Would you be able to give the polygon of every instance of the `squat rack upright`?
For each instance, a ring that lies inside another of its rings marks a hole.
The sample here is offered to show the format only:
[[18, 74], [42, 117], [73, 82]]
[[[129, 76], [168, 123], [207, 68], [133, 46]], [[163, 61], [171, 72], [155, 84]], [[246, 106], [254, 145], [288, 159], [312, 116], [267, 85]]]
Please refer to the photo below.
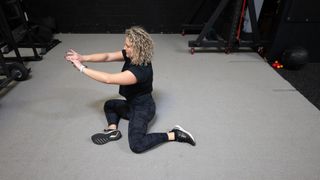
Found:
[[[233, 14], [232, 22], [228, 39], [227, 40], [216, 34], [217, 39], [211, 40], [205, 39], [206, 35], [211, 31], [214, 26], [214, 24], [217, 20], [230, 1], [231, 0], [221, 0], [214, 12], [211, 16], [208, 21], [204, 26], [196, 40], [192, 40], [188, 42], [188, 46], [191, 47], [191, 54], [195, 53], [195, 47], [215, 47], [222, 50], [226, 53], [230, 53], [232, 51], [241, 51], [240, 47], [248, 47], [256, 49], [260, 54], [263, 49], [259, 31], [254, 3], [254, 0], [236, 0], [234, 9]], [[248, 7], [250, 20], [251, 20], [252, 34], [252, 40], [244, 40], [246, 41], [240, 39], [240, 35], [241, 31], [239, 31], [242, 25], [242, 20], [244, 13], [245, 7]]]

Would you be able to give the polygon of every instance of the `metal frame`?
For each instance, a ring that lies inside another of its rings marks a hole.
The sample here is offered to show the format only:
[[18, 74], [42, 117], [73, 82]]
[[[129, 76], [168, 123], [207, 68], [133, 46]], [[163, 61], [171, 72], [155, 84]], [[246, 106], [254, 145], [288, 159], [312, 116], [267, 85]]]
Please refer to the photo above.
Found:
[[257, 48], [258, 52], [262, 52], [262, 44], [266, 42], [261, 42], [257, 23], [257, 19], [253, 0], [248, 0], [248, 3], [244, 5], [247, 6], [249, 10], [249, 12], [253, 34], [253, 39], [248, 41], [243, 41], [240, 39], [236, 39], [236, 31], [237, 27], [242, 26], [239, 23], [241, 10], [241, 6], [246, 0], [237, 0], [236, 8], [234, 12], [233, 19], [230, 31], [229, 39], [227, 40], [223, 39], [221, 36], [217, 35], [217, 40], [205, 40], [205, 36], [209, 33], [217, 19], [226, 7], [230, 0], [221, 0], [218, 6], [200, 33], [196, 40], [189, 41], [187, 46], [191, 47], [191, 53], [193, 54], [195, 51], [195, 47], [215, 47], [228, 53], [232, 51], [241, 51], [240, 47]]
[[[4, 38], [6, 38], [6, 41], [8, 45], [5, 49], [4, 47], [4, 53], [8, 53], [13, 50], [14, 50], [18, 58], [22, 58], [21, 57], [17, 51], [18, 48], [32, 48], [34, 54], [34, 58], [28, 57], [29, 58], [24, 58], [24, 61], [38, 61], [42, 59], [42, 58], [38, 53], [36, 49], [36, 48], [40, 48], [40, 55], [44, 55], [45, 54], [54, 47], [62, 41], [56, 40], [58, 39], [53, 39], [49, 42], [34, 42], [37, 38], [35, 34], [33, 32], [33, 27], [30, 27], [25, 13], [21, 5], [21, 0], [8, 0], [5, 2], [1, 2], [9, 6], [13, 6], [17, 9], [19, 14], [18, 17], [13, 17], [21, 20], [22, 24], [17, 28], [16, 28], [19, 34], [20, 38], [19, 37], [15, 37], [17, 33], [13, 34], [16, 30], [12, 30], [8, 24], [7, 20], [10, 17], [6, 17], [4, 13], [2, 13], [3, 8], [1, 7], [1, 24], [5, 24], [3, 28], [3, 30], [5, 33]], [[26, 36], [28, 41], [24, 42], [20, 42], [21, 38], [21, 36]], [[18, 28], [22, 29], [24, 29], [19, 31], [19, 29]], [[0, 6], [2, 6], [2, 4], [0, 4]]]
[[185, 23], [181, 25], [182, 31], [182, 35], [185, 35], [187, 31], [192, 30], [200, 30], [202, 29], [204, 25], [203, 24], [199, 24], [197, 25], [193, 24], [194, 20], [196, 16], [199, 12], [203, 6], [205, 4], [206, 0], [196, 0], [195, 3], [194, 5], [193, 3], [191, 10], [190, 8], [191, 13], [189, 13], [185, 20]]
[[4, 74], [3, 75], [7, 77], [5, 78], [0, 79], [0, 90], [5, 87], [12, 81], [15, 79], [12, 77], [11, 77], [7, 64], [5, 63], [5, 59], [1, 51], [1, 48], [0, 51], [0, 67], [2, 70]]
[[[42, 57], [38, 55], [37, 51], [34, 45], [33, 44], [32, 39], [30, 33], [30, 29], [27, 24], [27, 22], [24, 16], [22, 17], [21, 18], [23, 22], [21, 26], [27, 30], [21, 35], [24, 36], [24, 35], [28, 36], [28, 45], [29, 49], [31, 47], [33, 51], [34, 55], [35, 56], [29, 57], [22, 57], [20, 53], [18, 48], [19, 48], [18, 44], [15, 39], [15, 38], [12, 33], [12, 31], [8, 23], [6, 15], [4, 13], [3, 8], [1, 3], [0, 6], [0, 21], [1, 25], [0, 30], [0, 34], [4, 40], [4, 44], [8, 47], [10, 47], [10, 51], [14, 50], [16, 57], [10, 58], [5, 58], [6, 61], [17, 61], [22, 63], [24, 61], [38, 61], [42, 59]], [[12, 1], [7, 2], [11, 4], [13, 3], [20, 2], [15, 0], [13, 1]], [[19, 11], [21, 11], [21, 7], [19, 3], [17, 3], [17, 8], [18, 6]], [[23, 12], [18, 12], [21, 13]]]

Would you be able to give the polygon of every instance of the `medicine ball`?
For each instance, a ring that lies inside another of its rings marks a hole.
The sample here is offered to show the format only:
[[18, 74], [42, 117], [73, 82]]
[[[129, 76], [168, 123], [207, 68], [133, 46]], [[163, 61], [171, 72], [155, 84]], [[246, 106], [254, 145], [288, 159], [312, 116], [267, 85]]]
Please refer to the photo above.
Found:
[[285, 68], [292, 69], [299, 69], [303, 67], [304, 65], [308, 63], [308, 52], [305, 48], [298, 46], [294, 47], [292, 47], [285, 50], [282, 54], [282, 56], [281, 61]]

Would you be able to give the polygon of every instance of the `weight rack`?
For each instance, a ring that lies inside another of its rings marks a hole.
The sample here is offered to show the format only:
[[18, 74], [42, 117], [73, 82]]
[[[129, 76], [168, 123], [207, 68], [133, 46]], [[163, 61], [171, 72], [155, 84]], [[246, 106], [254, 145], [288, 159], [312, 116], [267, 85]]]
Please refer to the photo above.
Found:
[[[196, 40], [192, 40], [188, 42], [188, 47], [191, 47], [191, 54], [195, 53], [195, 48], [201, 47], [205, 48], [214, 47], [221, 51], [221, 50], [228, 54], [232, 51], [248, 51], [248, 47], [253, 49], [257, 51], [258, 53], [262, 53], [263, 49], [263, 45], [269, 42], [264, 42], [260, 40], [260, 33], [259, 33], [257, 20], [255, 8], [253, 0], [236, 0], [233, 15], [231, 26], [228, 39], [224, 39], [218, 34], [216, 34], [217, 39], [211, 40], [205, 39], [206, 35], [214, 28], [214, 25], [218, 18], [231, 0], [221, 0], [216, 9], [202, 29]], [[242, 40], [240, 35], [241, 31], [238, 31], [242, 24], [242, 20], [245, 7], [247, 7], [249, 11], [250, 21], [251, 19], [252, 35], [252, 40]], [[247, 49], [242, 49], [240, 48], [247, 47]]]

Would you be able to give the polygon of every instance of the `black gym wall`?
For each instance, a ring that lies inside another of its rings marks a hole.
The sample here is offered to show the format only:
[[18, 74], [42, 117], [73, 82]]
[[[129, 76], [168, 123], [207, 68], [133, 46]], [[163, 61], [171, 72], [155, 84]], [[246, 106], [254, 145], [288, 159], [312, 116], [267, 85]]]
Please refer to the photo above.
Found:
[[[184, 22], [187, 16], [193, 11], [195, 3], [200, 0], [115, 0], [53, 0], [24, 0], [23, 3], [25, 4], [28, 14], [32, 17], [53, 17], [56, 22], [58, 32], [67, 33], [122, 33], [126, 27], [134, 25], [140, 25], [147, 29], [151, 33], [181, 33], [181, 26]], [[203, 0], [203, 6], [199, 10], [196, 18], [193, 23], [205, 23], [215, 8], [217, 1], [207, 0]]]
[[282, 0], [282, 5], [281, 9], [282, 11], [274, 38], [273, 43], [268, 53], [267, 58], [271, 61], [281, 58], [283, 51], [291, 47], [297, 46], [301, 46], [308, 50], [309, 56], [309, 62], [320, 62], [320, 56], [319, 52], [320, 46], [319, 42], [320, 40], [320, 13], [319, 9], [320, 5], [320, 1], [308, 0]]

